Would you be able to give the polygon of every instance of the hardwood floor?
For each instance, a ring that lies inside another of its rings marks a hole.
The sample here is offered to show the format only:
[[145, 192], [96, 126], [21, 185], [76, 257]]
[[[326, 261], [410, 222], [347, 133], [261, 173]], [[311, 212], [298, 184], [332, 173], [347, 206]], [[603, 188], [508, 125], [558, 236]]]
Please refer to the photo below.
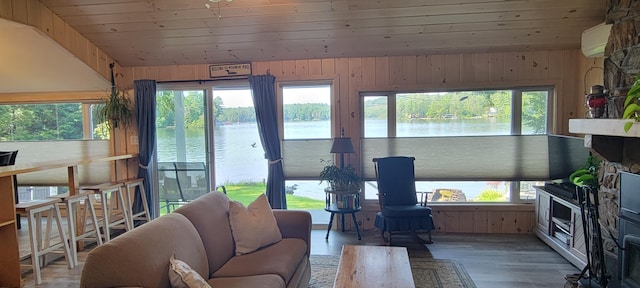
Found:
[[[462, 263], [478, 288], [549, 287], [564, 287], [566, 274], [580, 273], [580, 270], [568, 262], [534, 235], [500, 234], [433, 234], [433, 244], [422, 245], [414, 236], [394, 236], [392, 246], [407, 246], [410, 257], [425, 253], [436, 259], [449, 259], [456, 260]], [[362, 240], [358, 242], [355, 232], [342, 232], [332, 231], [329, 237], [329, 242], [324, 240], [325, 231], [313, 230], [312, 254], [339, 255], [342, 244], [375, 245], [383, 245], [384, 243], [376, 231], [364, 231]]]
[[[577, 269], [533, 235], [510, 235], [446, 234], [433, 234], [434, 243], [425, 246], [414, 236], [394, 236], [392, 245], [408, 247], [410, 257], [431, 257], [441, 259], [452, 259], [461, 262], [479, 288], [488, 287], [494, 288], [509, 287], [564, 287], [566, 274], [579, 273]], [[385, 245], [379, 234], [374, 230], [362, 232], [362, 240], [357, 240], [356, 232], [343, 232], [332, 230], [327, 241], [325, 240], [326, 230], [312, 230], [312, 255], [340, 255], [342, 244], [373, 245]], [[79, 252], [79, 266], [73, 269], [67, 269], [64, 259], [54, 261], [42, 269], [43, 284], [35, 286], [33, 275], [30, 271], [23, 274], [24, 280], [24, 287], [78, 287], [83, 264], [88, 252]], [[26, 234], [26, 229], [22, 229], [19, 234]], [[21, 238], [21, 244], [27, 245], [26, 241]]]

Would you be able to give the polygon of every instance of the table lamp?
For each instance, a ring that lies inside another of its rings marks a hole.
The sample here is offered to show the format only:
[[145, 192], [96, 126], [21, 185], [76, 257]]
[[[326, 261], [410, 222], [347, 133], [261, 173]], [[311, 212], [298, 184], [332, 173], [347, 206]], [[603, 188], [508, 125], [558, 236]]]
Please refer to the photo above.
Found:
[[343, 137], [344, 132], [342, 128], [341, 130], [341, 137], [335, 138], [333, 139], [333, 143], [331, 148], [330, 153], [340, 153], [340, 168], [343, 169], [344, 167], [344, 153], [354, 153], [355, 151], [350, 137]]

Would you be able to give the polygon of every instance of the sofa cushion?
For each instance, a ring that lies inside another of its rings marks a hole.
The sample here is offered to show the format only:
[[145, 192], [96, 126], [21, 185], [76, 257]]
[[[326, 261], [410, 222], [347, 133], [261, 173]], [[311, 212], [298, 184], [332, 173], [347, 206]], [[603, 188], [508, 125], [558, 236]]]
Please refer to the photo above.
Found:
[[206, 251], [206, 255], [209, 265], [209, 272], [201, 275], [209, 275], [224, 265], [229, 259], [235, 255], [234, 250], [235, 245], [232, 235], [228, 217], [229, 205], [229, 199], [225, 194], [217, 192], [210, 192], [183, 206], [175, 210], [174, 212], [182, 214], [188, 218], [196, 228]]
[[263, 248], [251, 253], [232, 257], [227, 263], [212, 275], [212, 278], [219, 277], [236, 277], [265, 274], [278, 274], [287, 284], [298, 267], [300, 262], [305, 258], [307, 249], [305, 241], [295, 238], [284, 238], [279, 242]]
[[276, 222], [265, 194], [261, 194], [260, 196], [246, 207], [241, 203], [237, 201], [231, 201], [229, 204], [229, 215], [233, 237], [235, 242], [235, 255], [241, 255], [250, 253], [260, 248], [277, 242], [282, 239], [282, 235]]
[[208, 283], [213, 287], [236, 288], [245, 288], [249, 287], [254, 288], [285, 288], [286, 286], [283, 280], [279, 275], [271, 274], [265, 274], [263, 275], [257, 275], [242, 277], [227, 277], [213, 278], [209, 279]]
[[180, 214], [172, 213], [153, 220], [121, 235], [93, 249], [87, 256], [82, 272], [81, 287], [120, 287], [124, 286], [170, 288], [169, 274], [169, 262], [172, 255], [186, 263], [201, 275], [207, 276], [209, 269], [204, 247], [198, 233], [195, 228], [187, 218]]
[[169, 276], [172, 288], [212, 288], [202, 276], [195, 271], [187, 264], [183, 261], [177, 259], [172, 255], [170, 259], [170, 263]]

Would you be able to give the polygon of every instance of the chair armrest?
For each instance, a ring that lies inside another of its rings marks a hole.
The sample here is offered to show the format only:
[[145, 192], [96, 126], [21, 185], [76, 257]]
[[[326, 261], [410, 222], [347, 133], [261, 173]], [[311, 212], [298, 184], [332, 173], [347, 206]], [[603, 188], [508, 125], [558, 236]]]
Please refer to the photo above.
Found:
[[421, 206], [425, 207], [427, 206], [428, 194], [432, 194], [434, 192], [428, 191], [430, 192], [421, 192], [419, 191], [415, 193], [420, 195], [420, 197], [419, 202]]
[[311, 215], [308, 211], [294, 210], [283, 210], [275, 209], [272, 210], [283, 238], [298, 238], [304, 240], [307, 244], [307, 255], [310, 255], [310, 249], [311, 245], [310, 241], [312, 224]]

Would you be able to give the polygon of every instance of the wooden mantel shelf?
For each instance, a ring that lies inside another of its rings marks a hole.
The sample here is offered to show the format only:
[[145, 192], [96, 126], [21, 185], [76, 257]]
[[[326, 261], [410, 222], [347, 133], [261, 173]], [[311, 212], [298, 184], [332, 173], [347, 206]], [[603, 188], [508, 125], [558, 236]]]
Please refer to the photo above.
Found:
[[585, 146], [608, 161], [624, 163], [631, 162], [640, 163], [640, 153], [632, 147], [640, 147], [640, 123], [633, 125], [629, 132], [624, 132], [624, 124], [631, 120], [615, 119], [569, 119], [569, 132], [579, 134], [585, 134]]
[[628, 133], [624, 131], [624, 124], [632, 120], [612, 119], [569, 119], [569, 132], [578, 134], [611, 136], [628, 137], [633, 137], [640, 138], [640, 123], [634, 124]]

